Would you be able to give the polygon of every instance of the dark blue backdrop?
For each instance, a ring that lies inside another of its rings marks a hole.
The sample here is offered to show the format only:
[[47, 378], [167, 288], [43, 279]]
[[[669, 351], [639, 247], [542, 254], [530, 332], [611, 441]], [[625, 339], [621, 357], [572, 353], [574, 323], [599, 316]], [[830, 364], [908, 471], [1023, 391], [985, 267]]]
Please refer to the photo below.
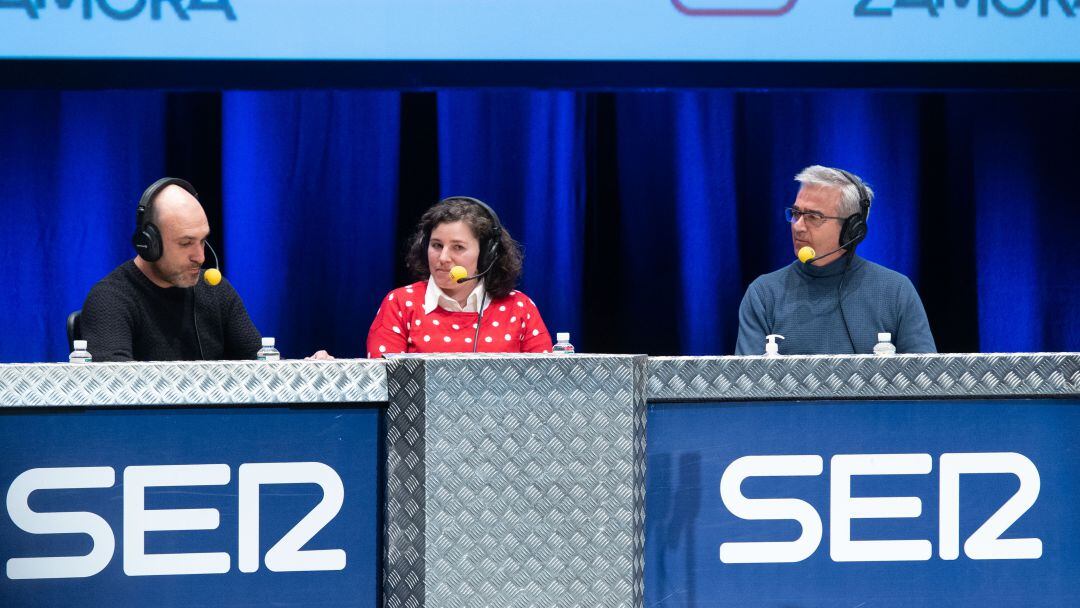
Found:
[[[469, 194], [489, 201], [527, 252], [522, 288], [537, 302], [551, 331], [572, 331], [579, 350], [695, 354], [730, 354], [735, 344], [738, 303], [749, 280], [791, 261], [790, 239], [780, 211], [796, 194], [792, 175], [813, 163], [843, 166], [865, 177], [878, 193], [862, 255], [909, 275], [923, 296], [940, 349], [947, 351], [1080, 350], [1080, 271], [1069, 260], [1074, 238], [1072, 215], [1080, 207], [1074, 184], [1075, 144], [1080, 138], [1079, 95], [1068, 93], [747, 92], [682, 90], [603, 93], [552, 91], [447, 91], [427, 94], [371, 91], [223, 92], [208, 123], [175, 123], [177, 95], [161, 92], [4, 92], [0, 131], [0, 181], [6, 229], [0, 243], [0, 361], [56, 361], [67, 353], [63, 322], [95, 281], [129, 256], [134, 204], [146, 183], [180, 166], [172, 161], [178, 147], [214, 166], [216, 183], [200, 183], [227, 274], [238, 288], [259, 328], [293, 358], [324, 347], [341, 356], [360, 356], [368, 326], [381, 296], [401, 280], [402, 237], [422, 209], [440, 195]], [[403, 111], [418, 96], [430, 98], [431, 117]], [[416, 197], [417, 183], [430, 183], [430, 196]]]

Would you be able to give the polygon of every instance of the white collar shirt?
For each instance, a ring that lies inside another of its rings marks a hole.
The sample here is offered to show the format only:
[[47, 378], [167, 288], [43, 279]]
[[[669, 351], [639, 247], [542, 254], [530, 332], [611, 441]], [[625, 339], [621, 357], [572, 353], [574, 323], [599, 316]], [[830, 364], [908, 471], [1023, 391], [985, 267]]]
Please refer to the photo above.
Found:
[[491, 301], [485, 297], [486, 293], [483, 280], [478, 281], [477, 285], [467, 297], [465, 307], [460, 306], [459, 302], [445, 294], [437, 285], [433, 276], [429, 276], [423, 309], [426, 314], [430, 314], [437, 306], [451, 312], [479, 312], [482, 301], [485, 310]]

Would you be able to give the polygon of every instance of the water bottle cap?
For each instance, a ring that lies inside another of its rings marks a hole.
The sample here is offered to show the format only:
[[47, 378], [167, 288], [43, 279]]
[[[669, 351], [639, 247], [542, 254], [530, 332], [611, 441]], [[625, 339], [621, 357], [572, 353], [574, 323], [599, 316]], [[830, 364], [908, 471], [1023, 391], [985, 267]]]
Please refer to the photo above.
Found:
[[261, 343], [263, 347], [273, 347], [275, 344], [275, 337], [263, 337]]
[[570, 342], [570, 332], [557, 332], [556, 337], [558, 342]]
[[891, 333], [878, 333], [877, 338], [878, 342], [891, 342]]
[[87, 340], [73, 340], [74, 350], [87, 350]]

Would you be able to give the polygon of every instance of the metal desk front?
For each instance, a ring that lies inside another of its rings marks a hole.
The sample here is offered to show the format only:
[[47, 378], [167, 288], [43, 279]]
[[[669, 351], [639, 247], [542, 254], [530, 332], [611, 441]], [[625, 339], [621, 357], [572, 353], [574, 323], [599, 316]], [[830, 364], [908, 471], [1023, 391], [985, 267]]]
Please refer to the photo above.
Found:
[[[1071, 440], [1080, 430], [1080, 354], [1012, 354], [875, 357], [651, 358], [640, 356], [479, 356], [407, 357], [387, 361], [0, 365], [0, 484], [7, 492], [7, 517], [0, 519], [0, 604], [35, 606], [157, 605], [484, 606], [802, 606], [859, 604], [883, 606], [1000, 605], [1065, 605], [1079, 599], [1080, 565], [1076, 550], [1080, 464]], [[1005, 533], [965, 542], [1002, 505], [1033, 488], [1024, 460], [1033, 464], [1041, 486]], [[992, 557], [1004, 540], [1039, 540], [1040, 557]], [[957, 478], [958, 518], [942, 506]], [[994, 470], [979, 454], [1011, 454]], [[769, 499], [787, 501], [769, 517]]]

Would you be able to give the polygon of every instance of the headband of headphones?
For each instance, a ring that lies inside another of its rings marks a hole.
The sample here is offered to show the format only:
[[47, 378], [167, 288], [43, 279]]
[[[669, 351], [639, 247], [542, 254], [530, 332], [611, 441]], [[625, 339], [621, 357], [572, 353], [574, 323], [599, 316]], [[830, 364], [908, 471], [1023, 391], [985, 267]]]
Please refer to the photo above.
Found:
[[859, 197], [859, 203], [860, 211], [864, 216], [868, 216], [871, 205], [869, 194], [863, 181], [848, 171], [841, 169], [836, 170], [856, 187]]
[[198, 200], [198, 194], [194, 187], [187, 181], [179, 178], [165, 177], [156, 181], [146, 189], [140, 199], [137, 209], [137, 228], [141, 228], [144, 224], [145, 218], [157, 195], [166, 188], [173, 185], [179, 186]]
[[135, 233], [132, 238], [132, 243], [138, 255], [148, 262], [158, 261], [163, 253], [163, 246], [160, 231], [154, 223], [147, 220], [151, 208], [156, 197], [166, 188], [174, 185], [183, 189], [197, 199], [198, 195], [194, 187], [188, 181], [178, 178], [166, 177], [156, 181], [147, 188], [140, 199], [137, 209]]
[[499, 239], [494, 237], [501, 237], [502, 225], [496, 212], [488, 205], [482, 201], [476, 198], [467, 196], [448, 196], [439, 201], [439, 204], [455, 201], [464, 201], [481, 207], [489, 216], [493, 222], [493, 237], [497, 242]]

